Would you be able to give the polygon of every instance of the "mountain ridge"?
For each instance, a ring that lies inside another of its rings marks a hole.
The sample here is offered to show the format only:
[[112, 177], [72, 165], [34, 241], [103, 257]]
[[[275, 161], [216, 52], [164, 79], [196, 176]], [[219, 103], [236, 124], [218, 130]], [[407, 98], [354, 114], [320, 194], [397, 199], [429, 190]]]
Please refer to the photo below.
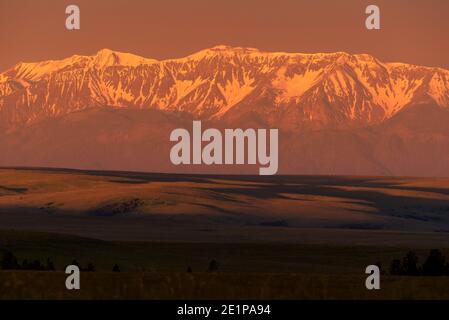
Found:
[[61, 60], [52, 60], [33, 63], [20, 63], [0, 74], [0, 126], [11, 128], [26, 125], [86, 108], [108, 106], [114, 108], [156, 109], [187, 113], [201, 119], [221, 119], [229, 121], [252, 114], [264, 119], [264, 125], [296, 130], [306, 127], [318, 128], [331, 127], [361, 127], [380, 123], [390, 118], [405, 107], [418, 103], [434, 103], [443, 107], [449, 107], [449, 71], [441, 68], [424, 67], [400, 63], [384, 63], [369, 54], [351, 54], [344, 52], [307, 54], [303, 53], [267, 52], [252, 48], [218, 45], [178, 59], [157, 60], [126, 53], [103, 49], [92, 56], [75, 55]]

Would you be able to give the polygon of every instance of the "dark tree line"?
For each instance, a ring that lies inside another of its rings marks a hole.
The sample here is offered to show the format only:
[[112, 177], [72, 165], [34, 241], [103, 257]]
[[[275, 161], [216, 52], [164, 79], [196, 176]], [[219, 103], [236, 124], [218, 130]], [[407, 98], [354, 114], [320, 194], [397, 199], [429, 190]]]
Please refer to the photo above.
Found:
[[44, 265], [40, 260], [36, 260], [28, 261], [26, 258], [21, 264], [13, 253], [9, 251], [5, 251], [2, 256], [2, 258], [0, 262], [0, 266], [2, 270], [25, 270], [48, 271], [54, 271], [55, 269], [54, 264], [48, 257]]
[[[56, 269], [54, 264], [48, 257], [45, 263], [43, 263], [39, 260], [34, 260], [30, 261], [25, 259], [20, 263], [16, 256], [12, 252], [5, 250], [7, 251], [3, 251], [2, 257], [0, 261], [0, 270], [16, 270], [39, 271], [55, 271]], [[79, 267], [81, 271], [90, 272], [96, 271], [94, 264], [90, 262], [83, 268], [77, 260], [73, 260], [71, 265], [75, 265]], [[116, 272], [120, 272], [120, 267], [116, 264], [112, 267], [112, 271]]]
[[390, 274], [393, 275], [416, 276], [449, 276], [449, 263], [446, 262], [446, 258], [439, 249], [432, 249], [422, 265], [419, 263], [419, 259], [415, 252], [411, 251], [407, 253], [405, 257], [402, 258], [402, 260], [398, 259], [394, 259], [391, 263], [390, 268]]
[[[209, 272], [214, 272], [218, 271], [219, 267], [219, 266], [218, 262], [214, 259], [212, 259], [209, 263], [207, 270]], [[193, 273], [193, 270], [191, 266], [188, 266], [186, 271], [188, 272], [186, 273]]]
[[77, 260], [73, 260], [71, 264], [69, 265], [74, 265], [78, 267], [81, 270], [79, 271], [93, 272], [95, 271], [95, 267], [94, 267], [93, 263], [89, 262], [85, 268], [82, 267], [80, 263], [79, 264]]

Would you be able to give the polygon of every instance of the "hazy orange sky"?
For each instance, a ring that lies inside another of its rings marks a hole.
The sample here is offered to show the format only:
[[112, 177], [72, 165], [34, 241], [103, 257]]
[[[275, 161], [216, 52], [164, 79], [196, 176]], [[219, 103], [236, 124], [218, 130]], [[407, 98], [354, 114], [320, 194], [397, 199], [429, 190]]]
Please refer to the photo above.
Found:
[[[448, 39], [449, 23], [449, 0], [443, 0], [268, 0], [46, 0], [0, 0], [0, 70], [4, 70], [20, 61], [33, 61], [62, 58], [75, 54], [92, 54], [104, 47], [158, 59], [180, 57], [217, 44], [254, 47], [268, 51], [315, 52], [346, 51], [352, 53], [369, 53], [386, 62], [396, 61], [449, 68], [449, 43]], [[370, 4], [377, 4], [381, 9], [381, 31], [369, 31], [365, 29], [365, 7]], [[65, 29], [65, 7], [70, 4], [77, 4], [81, 10], [81, 31], [69, 31]]]

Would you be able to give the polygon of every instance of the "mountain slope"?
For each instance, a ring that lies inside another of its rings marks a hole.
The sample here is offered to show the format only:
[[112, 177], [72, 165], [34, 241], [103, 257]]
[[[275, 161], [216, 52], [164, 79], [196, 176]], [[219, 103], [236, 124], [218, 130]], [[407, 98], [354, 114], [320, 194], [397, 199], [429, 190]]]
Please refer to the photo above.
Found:
[[383, 63], [368, 54], [352, 55], [343, 52], [314, 54], [268, 53], [254, 49], [219, 46], [183, 58], [159, 61], [105, 49], [92, 56], [73, 56], [63, 60], [18, 64], [0, 75], [0, 166], [31, 166], [64, 167], [86, 169], [257, 174], [259, 166], [172, 166], [169, 160], [170, 132], [176, 128], [191, 128], [193, 119], [203, 119], [203, 128], [279, 128], [279, 174], [383, 175], [410, 176], [449, 176], [449, 71], [438, 68], [430, 68], [397, 63]]
[[[125, 170], [158, 172], [258, 174], [259, 165], [219, 166], [173, 166], [168, 159], [172, 144], [168, 138], [173, 128], [191, 128], [192, 120], [190, 116], [156, 110], [138, 110], [127, 108], [118, 109], [108, 108], [90, 108], [27, 126], [0, 136], [0, 166], [22, 166], [59, 167], [104, 170]], [[432, 105], [416, 105], [400, 112], [392, 118], [380, 124], [364, 128], [305, 130], [297, 132], [281, 130], [279, 134], [279, 174], [371, 175], [378, 176], [449, 176], [449, 109]], [[216, 122], [204, 121], [203, 127], [213, 126], [219, 128]], [[246, 121], [239, 121], [234, 126], [245, 128]]]
[[279, 53], [262, 52], [256, 49], [219, 46], [179, 59], [159, 61], [104, 49], [93, 56], [73, 56], [64, 60], [33, 63], [21, 63], [0, 75], [0, 122], [4, 127], [13, 128], [37, 122], [48, 117], [53, 117], [88, 108], [106, 106], [117, 108], [157, 109], [186, 112], [203, 119], [236, 119], [248, 114], [260, 116], [266, 125], [282, 127], [288, 129], [334, 127], [359, 127], [381, 122], [391, 117], [408, 105], [420, 102], [434, 103], [440, 106], [449, 106], [449, 71], [437, 68], [430, 68], [396, 63], [386, 64], [367, 54], [351, 55], [343, 52], [311, 54]]

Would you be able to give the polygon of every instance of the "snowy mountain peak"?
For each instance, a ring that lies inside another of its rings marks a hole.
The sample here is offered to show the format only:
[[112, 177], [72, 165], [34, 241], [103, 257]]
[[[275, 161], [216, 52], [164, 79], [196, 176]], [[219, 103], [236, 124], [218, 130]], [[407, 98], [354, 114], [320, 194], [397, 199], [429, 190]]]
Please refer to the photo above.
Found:
[[236, 47], [225, 45], [217, 45], [217, 46], [199, 51], [187, 57], [189, 59], [196, 59], [196, 60], [205, 58], [216, 57], [228, 57], [241, 56], [253, 54], [263, 54], [260, 50], [254, 48], [242, 47]]
[[135, 67], [141, 65], [148, 64], [157, 63], [157, 60], [143, 58], [143, 57], [128, 53], [124, 53], [110, 50], [111, 49], [102, 49], [96, 53], [92, 60], [94, 65], [99, 67], [116, 66], [120, 66]]
[[131, 67], [136, 67], [140, 65], [147, 65], [159, 62], [157, 60], [144, 58], [133, 54], [114, 51], [107, 49], [103, 49], [98, 51], [95, 55], [91, 56], [74, 55], [65, 59], [57, 60], [50, 60], [39, 62], [30, 62], [32, 63], [20, 62], [11, 69], [1, 75], [24, 80], [36, 81], [55, 72], [63, 70], [67, 68], [77, 69], [78, 68], [90, 68], [94, 67], [98, 68], [102, 68], [114, 66]]

